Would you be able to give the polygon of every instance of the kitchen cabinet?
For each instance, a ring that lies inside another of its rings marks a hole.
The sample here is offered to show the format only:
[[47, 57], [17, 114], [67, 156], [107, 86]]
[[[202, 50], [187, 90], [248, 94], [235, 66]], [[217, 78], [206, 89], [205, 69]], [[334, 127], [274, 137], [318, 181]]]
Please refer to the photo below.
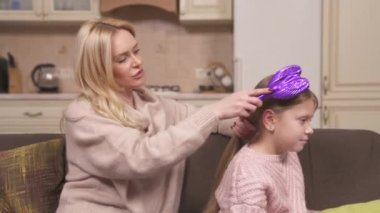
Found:
[[100, 16], [99, 13], [99, 0], [0, 0], [0, 21], [82, 21], [92, 19]]
[[180, 11], [179, 18], [181, 22], [186, 23], [227, 23], [232, 21], [232, 0], [180, 0], [179, 11]]
[[374, 131], [380, 133], [380, 125], [377, 123], [380, 119], [380, 100], [364, 100], [360, 99], [356, 100], [353, 99], [349, 100], [325, 100], [322, 110], [322, 128], [332, 128], [355, 129], [365, 129]]
[[69, 103], [71, 99], [62, 100], [58, 100], [27, 99], [11, 99], [7, 100], [0, 100], [0, 133], [60, 133], [60, 122], [62, 114], [64, 109]]
[[378, 44], [378, 39], [380, 35], [380, 30], [378, 26], [380, 25], [380, 15], [378, 11], [380, 7], [380, 2], [372, 0], [364, 0], [360, 1], [352, 0], [337, 1], [323, 0], [323, 56], [322, 60], [323, 90], [322, 96], [323, 104], [323, 127], [330, 128], [367, 129], [380, 132], [380, 128], [378, 124], [380, 117], [380, 77], [378, 73], [380, 47]]
[[[68, 106], [68, 104], [74, 100], [76, 96], [75, 94], [16, 94], [12, 95], [4, 94], [0, 94], [0, 134], [5, 133], [61, 133], [61, 128], [60, 124], [64, 109]], [[188, 94], [180, 93], [164, 93], [160, 94], [157, 94], [163, 97], [174, 99], [180, 102], [190, 104], [199, 107], [212, 103], [226, 96], [228, 94], [200, 94], [186, 93]]]

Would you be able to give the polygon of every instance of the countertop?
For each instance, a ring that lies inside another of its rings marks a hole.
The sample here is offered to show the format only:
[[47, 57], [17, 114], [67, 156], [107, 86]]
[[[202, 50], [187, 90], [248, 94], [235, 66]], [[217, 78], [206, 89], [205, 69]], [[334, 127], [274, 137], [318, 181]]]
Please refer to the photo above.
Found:
[[[79, 94], [73, 93], [53, 93], [49, 94], [29, 93], [24, 93], [20, 94], [0, 94], [0, 100], [71, 100], [75, 98]], [[156, 94], [163, 97], [170, 98], [178, 100], [218, 100], [230, 94], [231, 93], [188, 93], [166, 92], [157, 92]]]

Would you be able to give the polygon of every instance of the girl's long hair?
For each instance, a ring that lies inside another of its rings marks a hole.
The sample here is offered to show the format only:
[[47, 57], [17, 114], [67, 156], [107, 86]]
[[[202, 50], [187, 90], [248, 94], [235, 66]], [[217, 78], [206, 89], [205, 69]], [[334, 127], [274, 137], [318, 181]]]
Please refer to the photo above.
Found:
[[[318, 106], [318, 100], [314, 93], [308, 89], [297, 96], [290, 99], [285, 100], [271, 99], [267, 99], [263, 101], [263, 105], [250, 115], [248, 119], [250, 123], [254, 125], [256, 129], [256, 132], [252, 139], [245, 141], [234, 135], [232, 137], [228, 143], [222, 155], [217, 169], [215, 181], [211, 193], [210, 198], [203, 212], [204, 213], [217, 213], [220, 209], [215, 196], [215, 192], [220, 183], [227, 168], [229, 164], [235, 155], [246, 143], [250, 142], [255, 141], [260, 138], [263, 131], [263, 125], [261, 119], [263, 112], [268, 109], [271, 109], [276, 112], [280, 112], [292, 107], [306, 100], [312, 99], [315, 104], [315, 108], [319, 107]], [[269, 82], [273, 75], [270, 75], [263, 79], [257, 84], [255, 88], [263, 88], [267, 87]]]
[[82, 25], [77, 36], [77, 53], [75, 67], [75, 74], [76, 80], [81, 89], [80, 97], [88, 100], [91, 104], [93, 109], [99, 114], [105, 117], [118, 121], [124, 126], [136, 128], [140, 127], [139, 123], [128, 116], [128, 108], [118, 95], [118, 91], [122, 91], [122, 88], [119, 87], [116, 82], [113, 74], [112, 63], [111, 42], [112, 36], [116, 31], [121, 29], [129, 32], [135, 37], [135, 31], [132, 25], [127, 21], [106, 17], [95, 20], [89, 21]]

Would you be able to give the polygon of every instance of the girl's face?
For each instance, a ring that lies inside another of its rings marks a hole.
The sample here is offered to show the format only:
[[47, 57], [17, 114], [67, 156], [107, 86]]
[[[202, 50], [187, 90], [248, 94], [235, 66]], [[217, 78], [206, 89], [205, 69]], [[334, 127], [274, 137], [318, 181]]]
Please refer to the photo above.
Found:
[[274, 125], [275, 126], [275, 130], [273, 134], [276, 145], [281, 151], [290, 151], [297, 152], [301, 151], [308, 140], [310, 135], [314, 132], [311, 126], [311, 121], [315, 111], [315, 103], [312, 99], [308, 99], [280, 113], [276, 113], [276, 117]]
[[111, 46], [112, 54], [113, 73], [116, 83], [120, 86], [125, 89], [131, 89], [143, 86], [145, 82], [144, 72], [141, 66], [142, 64], [142, 60], [139, 51], [138, 45], [136, 40], [132, 34], [128, 31], [123, 29], [118, 29], [112, 36]]

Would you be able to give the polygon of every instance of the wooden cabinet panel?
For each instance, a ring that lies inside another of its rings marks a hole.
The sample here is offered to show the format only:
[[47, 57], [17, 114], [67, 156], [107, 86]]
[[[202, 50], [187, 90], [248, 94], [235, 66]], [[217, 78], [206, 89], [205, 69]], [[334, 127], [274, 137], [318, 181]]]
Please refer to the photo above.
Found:
[[323, 73], [325, 98], [329, 99], [358, 97], [363, 98], [380, 98], [380, 76], [378, 73], [380, 69], [380, 46], [378, 41], [380, 37], [380, 13], [377, 12], [380, 10], [380, 1], [374, 0], [365, 0], [361, 1], [351, 0], [324, 0], [323, 41]]
[[232, 21], [232, 0], [180, 0], [180, 21], [187, 23], [214, 23], [218, 22], [225, 23]]
[[[84, 0], [80, 1], [66, 0], [41, 0], [25, 1], [13, 0], [11, 1], [1, 1], [5, 3], [0, 4], [0, 21], [50, 21], [54, 20], [57, 21], [82, 21], [91, 19], [96, 18], [100, 16], [99, 7], [99, 0]], [[12, 2], [15, 1], [19, 2], [17, 8], [10, 3], [9, 4], [6, 2]]]
[[60, 133], [60, 122], [64, 108], [67, 106], [70, 101], [68, 100], [0, 100], [0, 133]]
[[356, 100], [346, 101], [337, 100], [333, 101], [329, 101], [324, 104], [322, 116], [322, 127], [327, 128], [332, 128], [355, 129], [366, 129], [374, 131], [380, 133], [380, 126], [378, 122], [380, 118], [380, 101], [372, 101]]

